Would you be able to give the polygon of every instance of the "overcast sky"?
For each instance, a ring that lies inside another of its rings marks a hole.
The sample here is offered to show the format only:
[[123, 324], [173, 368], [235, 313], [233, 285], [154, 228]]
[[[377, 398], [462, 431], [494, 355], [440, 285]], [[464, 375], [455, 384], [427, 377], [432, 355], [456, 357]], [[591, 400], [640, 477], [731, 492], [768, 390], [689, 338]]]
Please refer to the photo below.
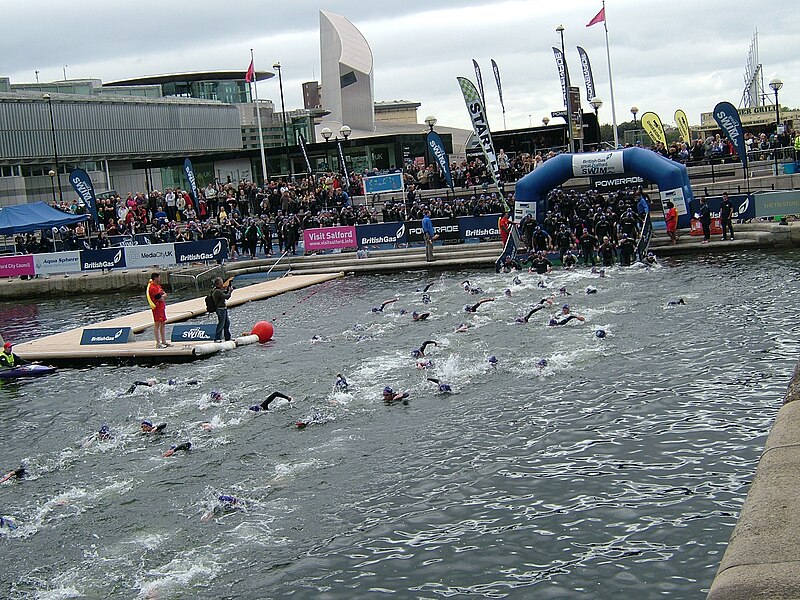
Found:
[[[258, 70], [270, 70], [274, 61], [282, 62], [287, 109], [302, 107], [301, 82], [319, 78], [319, 9], [344, 15], [364, 34], [374, 53], [375, 99], [420, 101], [419, 122], [431, 113], [445, 126], [470, 128], [456, 76], [474, 77], [472, 57], [481, 63], [492, 130], [502, 129], [502, 114], [489, 59], [495, 58], [501, 73], [508, 129], [540, 124], [542, 117], [562, 108], [561, 90], [551, 47], [561, 45], [556, 27], [563, 23], [567, 58], [573, 83], [580, 86], [585, 111], [589, 109], [575, 46], [583, 46], [591, 59], [598, 96], [605, 102], [599, 113], [602, 122], [611, 122], [611, 102], [603, 25], [584, 27], [602, 6], [601, 0], [457, 0], [402, 0], [398, 2], [235, 0], [228, 1], [94, 0], [71, 2], [40, 0], [36, 2], [8, 2], [3, 6], [4, 40], [0, 61], [0, 76], [9, 76], [14, 83], [35, 81], [36, 69], [42, 82], [63, 78], [64, 64], [68, 78], [99, 78], [105, 81], [155, 74], [209, 70], [246, 70], [253, 47]], [[630, 106], [655, 111], [666, 125], [674, 123], [674, 111], [682, 107], [693, 126], [722, 99], [739, 107], [750, 40], [757, 29], [765, 87], [775, 75], [785, 82], [779, 96], [783, 106], [800, 107], [800, 13], [794, 0], [608, 0], [606, 6], [618, 123], [631, 120]], [[273, 99], [279, 107], [277, 78], [259, 84], [259, 97]]]

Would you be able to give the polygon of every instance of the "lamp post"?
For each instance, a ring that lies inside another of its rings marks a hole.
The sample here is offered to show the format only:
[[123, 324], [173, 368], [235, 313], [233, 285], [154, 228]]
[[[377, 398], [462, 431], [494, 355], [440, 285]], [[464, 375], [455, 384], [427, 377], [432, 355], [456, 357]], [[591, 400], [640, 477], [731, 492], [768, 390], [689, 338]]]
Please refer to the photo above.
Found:
[[[344, 151], [341, 142], [348, 139], [352, 132], [351, 128], [346, 125], [342, 125], [339, 130], [339, 134], [343, 137], [340, 139], [338, 135], [333, 138], [337, 146], [339, 157], [340, 167], [345, 179], [345, 184], [349, 194], [349, 178], [345, 161]], [[320, 132], [326, 143], [328, 142], [333, 135], [332, 129], [325, 127]], [[327, 158], [327, 150], [326, 152], [326, 160]]]
[[777, 77], [770, 80], [769, 87], [774, 91], [775, 97], [776, 127], [774, 157], [774, 166], [776, 177], [778, 174], [778, 159], [777, 155], [780, 124], [780, 111], [778, 95], [779, 90], [783, 87], [783, 82]]
[[291, 178], [294, 179], [294, 174], [293, 167], [289, 153], [289, 145], [287, 125], [284, 97], [282, 82], [282, 71], [280, 62], [275, 62], [273, 65], [273, 69], [277, 71], [279, 80], [279, 84], [281, 104], [283, 129], [284, 133], [285, 153]]
[[542, 118], [542, 122], [545, 127], [547, 127], [550, 121], [550, 118], [546, 116]]
[[567, 134], [568, 150], [571, 154], [573, 152], [572, 129], [572, 111], [570, 95], [570, 81], [569, 74], [566, 62], [566, 57], [564, 41], [564, 29], [563, 25], [559, 25], [556, 29], [560, 36], [562, 56], [564, 61], [564, 71], [566, 94], [567, 122]]
[[633, 116], [634, 122], [634, 146], [636, 142], [636, 132], [638, 129], [637, 116], [637, 112], [638, 114], [639, 110], [637, 106], [632, 106], [630, 110]]
[[51, 179], [51, 184], [53, 200], [53, 204], [55, 205], [56, 201], [55, 182], [54, 179], [56, 175], [56, 173], [54, 170], [50, 169], [48, 173], [48, 174]]
[[[59, 201], [63, 202], [63, 197], [60, 182], [60, 168], [55, 131], [54, 116], [52, 104], [52, 99], [50, 94], [45, 93], [42, 97], [48, 104], [50, 118], [52, 141], [55, 166], [55, 176], [58, 180], [58, 193]], [[55, 183], [53, 179], [50, 180]]]
[[595, 96], [590, 100], [590, 104], [593, 108], [595, 112], [597, 124], [598, 140], [598, 144], [597, 148], [600, 149], [601, 141], [601, 129], [599, 119], [599, 109], [603, 106], [603, 101], [599, 98]]

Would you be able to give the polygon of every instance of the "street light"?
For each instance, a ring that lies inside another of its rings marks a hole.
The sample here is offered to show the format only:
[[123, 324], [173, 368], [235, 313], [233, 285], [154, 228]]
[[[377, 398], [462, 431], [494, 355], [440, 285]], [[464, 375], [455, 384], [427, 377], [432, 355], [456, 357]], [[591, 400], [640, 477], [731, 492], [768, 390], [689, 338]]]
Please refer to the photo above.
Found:
[[281, 101], [282, 117], [284, 135], [285, 153], [290, 173], [292, 179], [294, 179], [293, 165], [292, 164], [289, 153], [289, 145], [284, 96], [282, 81], [282, 71], [280, 62], [275, 62], [273, 65], [273, 69], [277, 71], [279, 80], [280, 97]]
[[599, 98], [595, 96], [590, 100], [590, 104], [594, 109], [596, 117], [598, 134], [598, 150], [600, 149], [601, 139], [601, 131], [599, 119], [599, 109], [603, 106], [603, 101]]
[[777, 77], [770, 80], [769, 87], [774, 91], [775, 97], [776, 127], [774, 157], [775, 171], [776, 177], [778, 173], [778, 161], [777, 154], [780, 124], [780, 110], [778, 97], [778, 93], [784, 83]]
[[[48, 104], [50, 119], [53, 150], [55, 165], [55, 175], [58, 179], [58, 191], [59, 201], [63, 202], [63, 197], [60, 184], [60, 176], [59, 178], [60, 169], [56, 138], [55, 131], [54, 117], [51, 94], [45, 93], [42, 97]], [[51, 180], [54, 184], [54, 180]]]
[[637, 114], [639, 110], [637, 106], [632, 106], [630, 110], [633, 116], [634, 122], [634, 145], [636, 141], [636, 132], [638, 128], [637, 118]]
[[433, 132], [434, 126], [436, 125], [437, 121], [436, 117], [435, 116], [429, 115], [429, 116], [425, 118], [424, 122], [429, 126], [431, 132]]
[[56, 202], [55, 182], [54, 180], [56, 173], [54, 170], [50, 169], [48, 173], [48, 174], [51, 179], [51, 184], [53, 200], [53, 203], [55, 206]]
[[351, 134], [352, 131], [350, 127], [346, 125], [342, 125], [339, 131], [339, 132], [342, 136], [344, 140], [347, 140]]
[[566, 57], [564, 41], [564, 29], [563, 25], [559, 25], [556, 29], [560, 36], [562, 56], [564, 61], [563, 69], [564, 67], [565, 88], [567, 115], [567, 133], [568, 149], [571, 154], [573, 152], [572, 127], [572, 111], [570, 95], [570, 83], [569, 74], [566, 63]]
[[550, 118], [546, 116], [542, 118], [542, 122], [545, 127], [547, 127], [550, 121]]

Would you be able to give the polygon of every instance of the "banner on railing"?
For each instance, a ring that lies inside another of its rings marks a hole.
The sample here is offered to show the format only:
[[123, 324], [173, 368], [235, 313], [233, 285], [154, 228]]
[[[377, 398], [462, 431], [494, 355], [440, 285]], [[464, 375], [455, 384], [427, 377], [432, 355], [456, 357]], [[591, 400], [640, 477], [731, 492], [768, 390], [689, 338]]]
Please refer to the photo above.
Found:
[[223, 238], [218, 239], [202, 240], [191, 242], [178, 242], [174, 244], [175, 250], [175, 259], [176, 263], [212, 261], [219, 261], [227, 259], [228, 255], [228, 245], [227, 240]]
[[0, 257], [0, 277], [6, 277], [29, 276], [35, 275], [35, 269], [33, 255], [23, 255], [21, 256]]
[[133, 340], [133, 335], [131, 327], [121, 327], [119, 328], [88, 328], [83, 330], [80, 345], [95, 345], [124, 344]]
[[62, 273], [76, 272], [81, 270], [81, 256], [79, 251], [65, 251], [63, 252], [45, 253], [33, 255], [35, 270], [36, 275], [42, 275]]
[[352, 226], [341, 226], [337, 227], [332, 227], [308, 229], [304, 230], [303, 234], [304, 250], [307, 252], [351, 248], [357, 248], [356, 231], [356, 227]]
[[171, 342], [184, 342], [213, 341], [216, 333], [216, 324], [198, 324], [196, 325], [176, 325], [172, 328], [171, 337]]
[[175, 244], [169, 243], [163, 244], [155, 244], [140, 246], [129, 246], [125, 248], [125, 258], [127, 267], [134, 268], [144, 268], [152, 266], [169, 266], [177, 264], [176, 257]]
[[86, 250], [80, 252], [81, 262], [81, 271], [89, 270], [102, 269], [124, 268], [126, 265], [124, 248], [111, 248], [95, 250]]
[[[461, 240], [458, 218], [436, 218], [432, 220], [435, 232], [438, 236], [438, 240], [445, 242], [450, 241]], [[406, 227], [408, 234], [409, 242], [420, 242], [424, 240], [421, 220], [406, 221]]]
[[475, 217], [462, 217], [458, 219], [460, 237], [466, 240], [473, 238], [486, 238], [499, 239], [500, 233], [498, 221], [498, 215], [486, 215]]
[[124, 246], [147, 245], [152, 243], [149, 235], [145, 234], [137, 234], [133, 235], [120, 235], [108, 236], [109, 241], [111, 246]]
[[386, 223], [363, 225], [356, 225], [356, 231], [357, 243], [359, 247], [381, 244], [406, 244], [408, 240], [406, 223], [402, 222], [390, 222]]

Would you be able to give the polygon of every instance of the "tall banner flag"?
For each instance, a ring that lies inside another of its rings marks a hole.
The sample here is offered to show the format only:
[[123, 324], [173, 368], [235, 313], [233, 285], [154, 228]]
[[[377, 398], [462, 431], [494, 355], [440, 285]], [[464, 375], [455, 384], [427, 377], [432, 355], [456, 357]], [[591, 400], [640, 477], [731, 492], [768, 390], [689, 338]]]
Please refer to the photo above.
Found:
[[653, 142], [659, 142], [666, 147], [666, 138], [663, 124], [658, 115], [653, 112], [648, 111], [643, 114], [640, 121], [641, 121], [643, 127]]
[[302, 133], [298, 133], [299, 143], [307, 169], [307, 173], [311, 176], [314, 174], [311, 167], [309, 158], [307, 152], [306, 141]]
[[600, 22], [605, 22], [605, 7], [603, 7], [590, 21], [585, 27], [589, 27]]
[[688, 144], [691, 142], [691, 138], [690, 129], [687, 117], [684, 111], [678, 108], [675, 113], [674, 118], [680, 134], [684, 142]]
[[473, 64], [476, 76], [476, 79], [481, 100], [484, 107], [484, 109], [486, 104], [485, 99], [485, 92], [482, 77], [480, 66], [476, 60], [472, 59]]
[[577, 49], [579, 54], [580, 62], [584, 78], [587, 95], [587, 101], [592, 102], [590, 101], [596, 97], [596, 92], [594, 84], [590, 61], [587, 53], [582, 47], [578, 46]]
[[184, 162], [184, 171], [190, 186], [190, 191], [196, 207], [198, 198], [198, 191], [196, 179], [190, 159], [186, 158]]
[[487, 166], [492, 174], [495, 183], [499, 190], [500, 175], [499, 168], [484, 107], [479, 93], [471, 81], [462, 77], [458, 77], [457, 79], [461, 88], [465, 101], [468, 112], [470, 116], [474, 132], [480, 143], [487, 161]]
[[95, 224], [99, 226], [97, 208], [97, 204], [95, 192], [90, 178], [84, 169], [76, 168], [71, 170], [69, 178], [72, 187], [88, 208]]
[[491, 63], [497, 85], [500, 103], [503, 116], [503, 126], [506, 130], [505, 112], [504, 102], [502, 90], [501, 79], [499, 69], [494, 59], [491, 59]]
[[246, 83], [251, 83], [254, 81], [255, 77], [254, 59], [251, 57], [251, 62], [247, 70], [245, 78]]
[[567, 66], [562, 52], [559, 48], [553, 47], [553, 50], [558, 71], [561, 83], [563, 99], [563, 103], [566, 108], [568, 105], [567, 74]]
[[435, 131], [430, 131], [427, 136], [427, 142], [428, 146], [431, 151], [444, 175], [446, 181], [451, 190], [454, 189], [452, 177], [450, 169], [449, 160], [441, 137]]
[[339, 159], [341, 170], [345, 180], [343, 187], [343, 189], [349, 189], [350, 183], [349, 176], [345, 160], [344, 153], [341, 141], [338, 137], [336, 141]]
[[742, 123], [737, 109], [730, 102], [720, 102], [714, 108], [713, 115], [720, 128], [735, 146], [738, 155], [746, 172], [747, 172], [747, 154]]

